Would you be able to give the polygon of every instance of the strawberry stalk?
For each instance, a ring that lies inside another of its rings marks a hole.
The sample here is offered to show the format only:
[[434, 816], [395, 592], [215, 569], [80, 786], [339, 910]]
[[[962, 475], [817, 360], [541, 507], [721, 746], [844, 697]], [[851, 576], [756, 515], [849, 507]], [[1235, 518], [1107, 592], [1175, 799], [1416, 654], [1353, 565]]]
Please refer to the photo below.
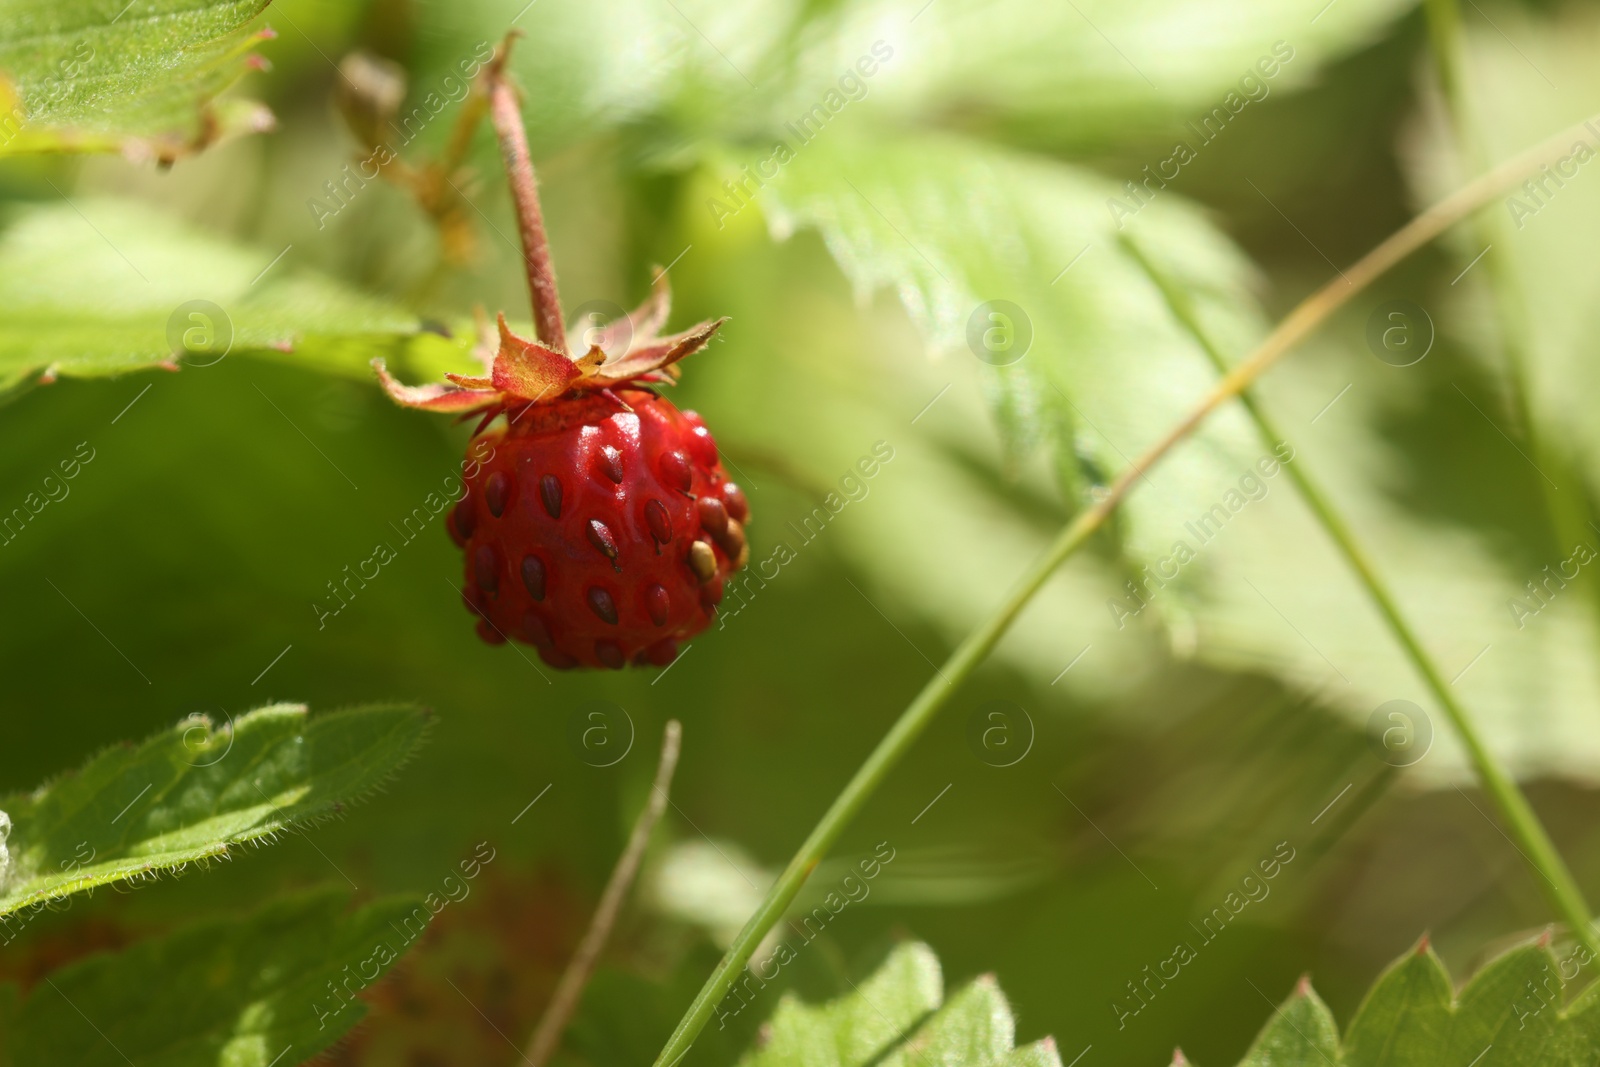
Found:
[[563, 355], [567, 354], [564, 322], [537, 190], [537, 181], [515, 91], [506, 80], [504, 68], [513, 42], [519, 33], [508, 34], [486, 72], [491, 117], [505, 164], [517, 219], [531, 299], [536, 336], [543, 345]]

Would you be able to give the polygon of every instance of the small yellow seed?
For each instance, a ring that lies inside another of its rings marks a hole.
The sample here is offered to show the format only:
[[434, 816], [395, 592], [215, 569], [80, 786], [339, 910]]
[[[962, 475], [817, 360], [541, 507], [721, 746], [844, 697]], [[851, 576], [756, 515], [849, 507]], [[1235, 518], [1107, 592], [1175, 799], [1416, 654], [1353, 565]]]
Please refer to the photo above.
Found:
[[709, 581], [715, 576], [717, 567], [714, 553], [710, 544], [696, 540], [690, 547], [687, 562], [699, 581], [703, 583]]

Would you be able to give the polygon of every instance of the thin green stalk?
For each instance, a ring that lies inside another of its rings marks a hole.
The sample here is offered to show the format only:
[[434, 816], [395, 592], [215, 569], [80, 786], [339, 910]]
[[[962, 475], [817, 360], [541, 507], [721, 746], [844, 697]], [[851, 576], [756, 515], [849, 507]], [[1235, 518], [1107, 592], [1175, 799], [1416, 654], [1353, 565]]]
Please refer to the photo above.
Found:
[[1246, 360], [1229, 372], [1193, 410], [1116, 478], [1106, 492], [1072, 521], [1038, 561], [1033, 564], [988, 619], [962, 641], [943, 668], [923, 688], [828, 809], [733, 942], [659, 1054], [655, 1067], [673, 1067], [687, 1052], [767, 932], [777, 923], [808, 877], [851, 820], [956, 689], [991, 650], [1056, 567], [1078, 550], [1104, 524], [1137, 481], [1198, 427], [1217, 408], [1241, 392], [1377, 277], [1559, 154], [1569, 142], [1573, 130], [1565, 130], [1463, 187], [1401, 228], [1337, 278], [1312, 294], [1285, 317]]
[[[1487, 211], [1472, 220], [1476, 242], [1488, 249], [1499, 246], [1499, 253], [1485, 255], [1483, 264], [1496, 311], [1516, 426], [1540, 472], [1539, 486], [1560, 549], [1568, 552], [1579, 540], [1588, 541], [1589, 508], [1577, 476], [1561, 453], [1554, 450], [1535, 417], [1531, 387], [1532, 328], [1526, 295], [1510, 251], [1514, 234], [1504, 213]], [[1461, 157], [1468, 172], [1479, 173], [1488, 167], [1489, 154], [1468, 100], [1464, 71], [1464, 44], [1458, 0], [1426, 0], [1425, 7], [1431, 47], [1442, 96]]]
[[[1436, 698], [1469, 755], [1482, 786], [1498, 810], [1516, 848], [1541, 879], [1548, 902], [1589, 950], [1600, 957], [1600, 940], [1596, 937], [1588, 906], [1577, 883], [1524, 794], [1484, 740], [1474, 720], [1430, 656], [1361, 542], [1308, 471], [1304, 458], [1283, 466], [1289, 477], [1355, 573], [1414, 666]], [[1154, 264], [1134, 240], [1124, 234], [1123, 245], [1160, 290], [1174, 316], [1202, 347], [1220, 375], [1229, 374], [1228, 359], [1202, 323], [1190, 296]], [[1253, 391], [1244, 390], [1238, 396], [1268, 446], [1286, 440]]]
[[1087, 541], [1110, 511], [1083, 511], [1029, 569], [994, 613], [964, 639], [937, 675], [926, 684], [831, 805], [779, 877], [772, 890], [743, 929], [674, 1032], [656, 1062], [659, 1067], [667, 1067], [684, 1054], [730, 988], [768, 930], [779, 921], [811, 873], [835, 843], [840, 834], [957, 689], [996, 645], [1018, 614], [1059, 565]]
[[679, 757], [681, 742], [681, 725], [675, 718], [666, 725], [655, 778], [645, 805], [637, 817], [627, 843], [605, 887], [588, 928], [563, 973], [521, 1059], [531, 1067], [546, 1067], [560, 1046], [562, 1037], [576, 1010], [608, 940], [629, 891], [636, 878], [652, 834], [670, 802], [670, 790]]

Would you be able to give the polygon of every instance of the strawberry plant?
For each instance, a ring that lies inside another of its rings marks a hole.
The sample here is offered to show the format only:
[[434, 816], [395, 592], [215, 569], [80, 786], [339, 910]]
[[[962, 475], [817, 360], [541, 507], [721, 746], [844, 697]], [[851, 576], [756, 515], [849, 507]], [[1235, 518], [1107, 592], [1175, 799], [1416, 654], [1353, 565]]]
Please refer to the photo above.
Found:
[[1600, 1056], [1594, 985], [1600, 619], [1589, 285], [1600, 103], [1588, 50], [1600, 23], [1577, 3], [1338, 0], [914, 3], [178, 0], [0, 0], [0, 569], [6, 686], [0, 723], [0, 1065], [799, 1064], [1583, 1064]]

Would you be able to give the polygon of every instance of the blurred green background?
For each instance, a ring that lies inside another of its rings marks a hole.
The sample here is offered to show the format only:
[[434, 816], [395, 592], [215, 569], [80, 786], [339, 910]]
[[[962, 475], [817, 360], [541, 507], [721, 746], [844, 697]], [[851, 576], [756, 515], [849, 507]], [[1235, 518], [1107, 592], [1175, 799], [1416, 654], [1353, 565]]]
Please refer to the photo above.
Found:
[[[487, 130], [472, 143], [471, 261], [446, 262], [437, 229], [402, 189], [374, 181], [321, 226], [308, 203], [359, 149], [334, 108], [340, 58], [360, 48], [403, 65], [414, 103], [517, 16], [517, 62], [565, 303], [638, 301], [656, 264], [672, 264], [674, 326], [729, 313], [721, 341], [689, 363], [674, 400], [702, 412], [751, 500], [753, 559], [787, 540], [799, 558], [664, 673], [555, 674], [528, 651], [481, 644], [455, 590], [462, 561], [443, 529], [429, 530], [322, 629], [310, 604], [456, 468], [466, 428], [390, 405], [367, 376], [360, 342], [308, 345], [294, 357], [242, 349], [212, 366], [60, 381], [19, 391], [0, 411], [0, 505], [10, 509], [84, 441], [95, 458], [0, 554], [1, 790], [29, 788], [101, 748], [203, 711], [220, 720], [280, 698], [324, 709], [382, 699], [419, 700], [440, 715], [431, 745], [389, 788], [333, 825], [203, 874], [76, 902], [0, 954], [0, 975], [33, 978], [69, 958], [308, 885], [351, 880], [362, 895], [429, 890], [482, 840], [498, 854], [482, 884], [372, 996], [376, 1012], [330, 1059], [351, 1064], [516, 1063], [505, 1034], [526, 1035], [576, 940], [644, 795], [664, 721], [682, 720], [685, 750], [666, 831], [562, 1054], [571, 1063], [651, 1059], [742, 916], [913, 693], [1081, 501], [1198, 396], [1211, 371], [1115, 257], [1105, 204], [1281, 40], [1296, 56], [1131, 224], [1213, 292], [1235, 356], [1273, 318], [1459, 181], [1418, 10], [1401, 2], [1102, 3], [765, 1], [736, 8], [653, 0], [412, 2], [276, 0], [263, 17], [279, 33], [240, 90], [271, 105], [278, 126], [159, 170], [112, 156], [0, 160], [0, 205], [11, 221], [173, 220], [286, 272], [322, 275], [462, 337], [475, 302], [528, 319], [508, 200]], [[1477, 796], [1440, 719], [1282, 478], [1153, 611], [1120, 630], [1106, 605], [1180, 515], [1203, 512], [1267, 446], [1223, 426], [1151, 476], [1146, 507], [1066, 569], [848, 831], [841, 864], [887, 841], [897, 854], [862, 906], [851, 906], [781, 979], [807, 997], [836, 996], [907, 935], [930, 942], [952, 982], [993, 971], [1017, 1008], [1019, 1039], [1054, 1034], [1064, 1059], [1094, 1063], [1233, 1062], [1277, 999], [1306, 971], [1343, 1021], [1380, 967], [1426, 931], [1459, 974], [1503, 940], [1550, 921], [1535, 884]], [[1506, 604], [1571, 548], [1548, 520], [1547, 477], [1522, 456], [1484, 271], [1460, 273], [1482, 246], [1465, 233], [1387, 276], [1263, 385], [1294, 444], [1370, 542], [1446, 668], [1520, 772], [1582, 882], [1600, 894], [1595, 581], [1585, 574], [1522, 628]], [[1558, 491], [1588, 505], [1595, 346], [1589, 246], [1600, 198], [1586, 172], [1502, 248], [1533, 309], [1533, 412], [1563, 463]], [[1466, 16], [1470, 86], [1490, 156], [1500, 158], [1596, 107], [1592, 5], [1485, 3]], [[721, 225], [711, 200], [880, 39], [894, 54], [790, 166]], [[1121, 1021], [1113, 1004], [1281, 841], [1296, 851], [1270, 890], [1145, 1009]], [[1019, 370], [988, 367], [963, 346], [962, 288], [1023, 305], [1037, 334]], [[1398, 297], [1427, 307], [1438, 336], [1422, 363], [1397, 369], [1367, 350], [1367, 316]], [[1394, 769], [1365, 735], [1368, 715], [1385, 698], [1413, 699], [1434, 716], [1435, 752]], [[568, 743], [572, 715], [596, 698], [625, 708], [637, 738], [625, 760], [593, 768]], [[813, 543], [790, 529], [880, 440], [896, 457]], [[1003, 768], [970, 741], [974, 721], [993, 700], [1025, 713], [1032, 748]], [[777, 1000], [777, 989], [695, 1045], [690, 1064], [731, 1063]], [[448, 111], [401, 153], [419, 164], [445, 142]], [[906, 245], [873, 245], [874, 212]]]

